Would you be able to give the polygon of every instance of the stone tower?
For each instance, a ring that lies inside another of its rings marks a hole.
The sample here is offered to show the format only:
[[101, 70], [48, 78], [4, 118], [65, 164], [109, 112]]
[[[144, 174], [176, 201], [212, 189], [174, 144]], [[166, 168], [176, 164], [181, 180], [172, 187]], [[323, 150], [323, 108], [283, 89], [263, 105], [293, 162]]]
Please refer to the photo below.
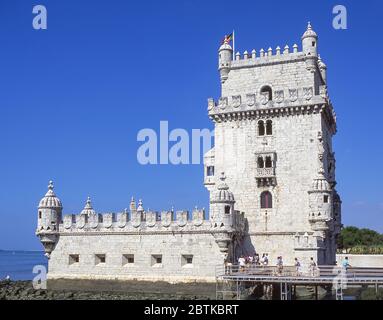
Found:
[[37, 227], [36, 234], [40, 239], [44, 247], [46, 255], [48, 258], [53, 250], [58, 236], [58, 227], [62, 220], [62, 204], [60, 200], [53, 191], [54, 187], [52, 181], [50, 181], [48, 186], [48, 190], [44, 197], [41, 200], [38, 207], [38, 222]]
[[332, 138], [336, 132], [336, 116], [327, 92], [327, 67], [318, 55], [318, 37], [310, 23], [302, 37], [302, 51], [296, 44], [290, 49], [287, 45], [283, 48], [254, 50], [233, 56], [232, 48], [226, 40], [219, 49], [219, 69], [221, 84], [221, 97], [217, 100], [208, 99], [208, 113], [215, 126], [215, 147], [204, 155], [205, 185], [210, 192], [211, 214], [216, 210], [216, 184], [220, 183], [215, 173], [224, 172], [226, 176], [225, 185], [229, 186], [235, 200], [235, 209], [243, 213], [248, 222], [247, 238], [236, 244], [243, 254], [268, 253], [273, 263], [277, 256], [282, 255], [286, 264], [292, 264], [295, 256], [304, 262], [313, 257], [320, 264], [331, 264], [335, 263], [336, 241], [341, 225], [340, 198], [335, 189], [335, 157], [332, 147]]

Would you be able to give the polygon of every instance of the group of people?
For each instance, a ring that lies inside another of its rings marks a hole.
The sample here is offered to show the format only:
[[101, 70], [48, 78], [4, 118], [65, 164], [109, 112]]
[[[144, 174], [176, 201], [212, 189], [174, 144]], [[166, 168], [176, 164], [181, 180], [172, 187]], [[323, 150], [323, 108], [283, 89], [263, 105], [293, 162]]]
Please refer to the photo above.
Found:
[[[269, 257], [268, 253], [263, 253], [261, 258], [256, 252], [252, 255], [243, 255], [239, 256], [238, 261], [239, 271], [245, 271], [247, 267], [256, 266], [269, 266]], [[318, 275], [318, 267], [313, 257], [311, 257], [309, 261], [307, 270], [309, 275], [314, 277]], [[278, 256], [276, 262], [276, 273], [281, 276], [283, 273], [284, 264], [282, 256]], [[303, 274], [302, 269], [302, 265], [298, 258], [294, 258], [295, 276], [300, 276]], [[352, 266], [349, 263], [348, 257], [345, 257], [342, 262], [342, 267], [346, 269]], [[227, 273], [232, 271], [232, 263], [226, 262], [225, 264]]]
[[247, 255], [249, 256], [241, 255], [238, 259], [238, 264], [241, 270], [243, 270], [248, 266], [267, 266], [269, 263], [269, 258], [267, 253], [262, 254], [262, 257], [260, 258], [259, 254], [255, 253], [252, 255]]
[[[256, 252], [252, 255], [243, 255], [239, 256], [238, 261], [239, 271], [245, 271], [247, 267], [256, 266], [269, 266], [269, 257], [268, 253], [263, 253], [261, 258]], [[276, 262], [276, 271], [277, 275], [282, 275], [284, 266], [283, 257], [278, 255]], [[313, 257], [311, 257], [308, 266], [309, 274], [314, 277], [317, 273], [317, 265]], [[302, 275], [302, 264], [296, 257], [294, 261], [295, 272], [296, 276]], [[231, 270], [232, 264], [230, 263], [225, 263], [227, 270]]]

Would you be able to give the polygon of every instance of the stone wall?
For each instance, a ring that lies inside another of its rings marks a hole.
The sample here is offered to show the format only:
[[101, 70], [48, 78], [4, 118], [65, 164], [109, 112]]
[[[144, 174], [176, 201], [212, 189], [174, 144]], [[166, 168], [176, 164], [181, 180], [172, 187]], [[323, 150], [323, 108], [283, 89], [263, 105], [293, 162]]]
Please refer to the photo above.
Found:
[[370, 255], [366, 254], [366, 255], [362, 254], [358, 255], [352, 254], [337, 254], [336, 257], [338, 265], [342, 265], [340, 264], [346, 255], [349, 259], [349, 262], [352, 267], [360, 267], [383, 268], [383, 255]]
[[[136, 279], [156, 281], [161, 280], [172, 282], [202, 281], [214, 281], [215, 271], [215, 265], [223, 263], [223, 258], [213, 236], [207, 232], [188, 234], [170, 232], [157, 234], [138, 234], [134, 235], [90, 233], [76, 234], [61, 234], [55, 249], [51, 255], [49, 263], [49, 278], [115, 279], [128, 280]], [[127, 263], [128, 255], [134, 255], [134, 263]], [[70, 255], [74, 256], [78, 255], [79, 262], [70, 261]], [[105, 255], [105, 262], [100, 263], [96, 256]], [[162, 255], [162, 263], [155, 263], [155, 259], [158, 255]], [[192, 257], [192, 263], [187, 264], [186, 257]]]

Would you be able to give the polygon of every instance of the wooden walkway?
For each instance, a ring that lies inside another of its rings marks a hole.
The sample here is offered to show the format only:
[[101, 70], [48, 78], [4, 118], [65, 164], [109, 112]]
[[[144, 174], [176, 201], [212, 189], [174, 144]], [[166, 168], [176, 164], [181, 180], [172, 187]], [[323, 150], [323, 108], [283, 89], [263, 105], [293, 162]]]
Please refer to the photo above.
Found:
[[260, 284], [267, 285], [279, 284], [281, 289], [281, 300], [287, 300], [291, 299], [292, 286], [314, 286], [316, 293], [318, 286], [331, 285], [335, 291], [336, 299], [343, 300], [343, 291], [348, 285], [352, 286], [365, 285], [374, 285], [377, 292], [380, 285], [383, 285], [383, 268], [346, 268], [335, 266], [319, 266], [312, 270], [297, 270], [292, 266], [286, 266], [279, 270], [276, 266], [260, 266], [250, 265], [242, 268], [237, 265], [225, 266], [216, 266], [217, 297], [223, 296], [226, 290], [220, 290], [219, 284], [226, 283], [232, 286], [234, 283], [236, 288], [236, 296], [238, 300], [241, 294], [240, 289], [244, 283], [251, 283], [254, 285]]

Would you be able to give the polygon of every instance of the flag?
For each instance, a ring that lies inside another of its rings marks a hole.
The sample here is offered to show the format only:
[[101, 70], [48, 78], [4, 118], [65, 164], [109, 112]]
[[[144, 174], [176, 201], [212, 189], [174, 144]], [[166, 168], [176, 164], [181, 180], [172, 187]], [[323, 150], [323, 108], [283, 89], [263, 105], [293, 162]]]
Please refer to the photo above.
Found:
[[225, 43], [231, 43], [229, 42], [233, 40], [233, 33], [232, 33], [228, 35], [225, 35], [224, 39], [222, 40], [222, 44]]

